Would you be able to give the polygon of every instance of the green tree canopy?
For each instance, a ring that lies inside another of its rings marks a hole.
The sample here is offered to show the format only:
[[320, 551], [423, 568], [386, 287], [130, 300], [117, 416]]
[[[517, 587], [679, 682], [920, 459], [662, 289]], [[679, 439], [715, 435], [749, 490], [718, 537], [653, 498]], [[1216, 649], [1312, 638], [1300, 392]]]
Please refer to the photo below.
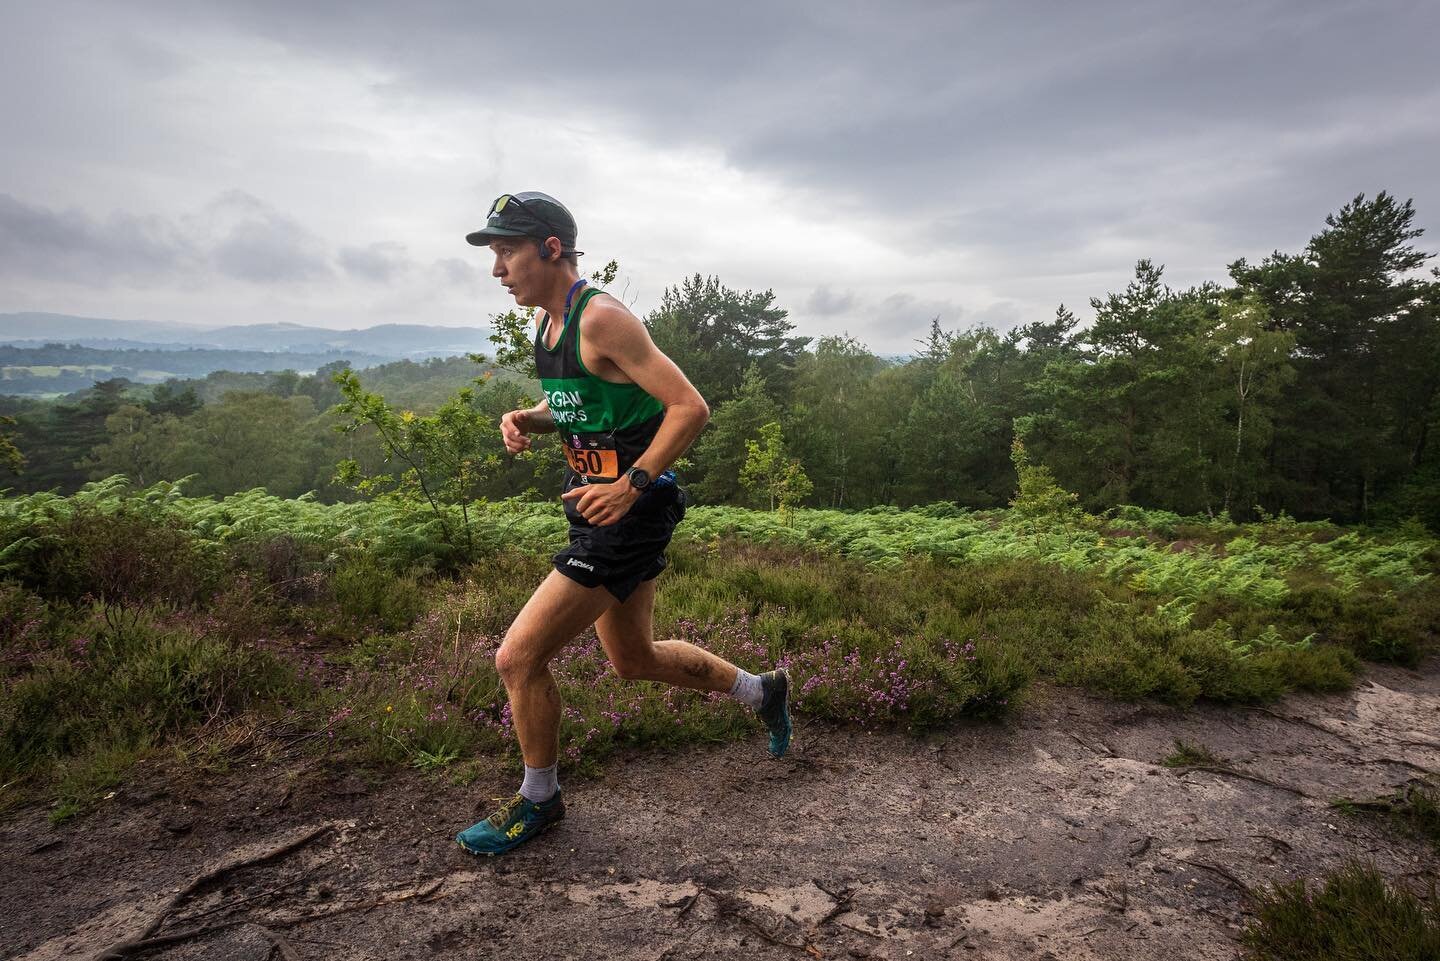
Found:
[[711, 402], [734, 395], [746, 370], [753, 364], [758, 367], [768, 393], [781, 401], [788, 399], [790, 376], [810, 338], [793, 336], [794, 325], [787, 320], [787, 312], [775, 305], [774, 291], [740, 293], [723, 286], [716, 277], [703, 278], [699, 273], [664, 291], [660, 306], [645, 319], [656, 345], [683, 370], [702, 395]]

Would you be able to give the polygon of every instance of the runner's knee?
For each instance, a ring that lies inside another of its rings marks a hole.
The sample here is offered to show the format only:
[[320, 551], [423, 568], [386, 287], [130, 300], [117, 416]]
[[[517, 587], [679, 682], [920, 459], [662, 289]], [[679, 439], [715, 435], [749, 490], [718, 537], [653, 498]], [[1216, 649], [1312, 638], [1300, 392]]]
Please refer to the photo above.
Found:
[[496, 653], [495, 658], [496, 668], [501, 678], [508, 686], [516, 682], [523, 682], [537, 673], [544, 666], [529, 651], [527, 645], [508, 634]]

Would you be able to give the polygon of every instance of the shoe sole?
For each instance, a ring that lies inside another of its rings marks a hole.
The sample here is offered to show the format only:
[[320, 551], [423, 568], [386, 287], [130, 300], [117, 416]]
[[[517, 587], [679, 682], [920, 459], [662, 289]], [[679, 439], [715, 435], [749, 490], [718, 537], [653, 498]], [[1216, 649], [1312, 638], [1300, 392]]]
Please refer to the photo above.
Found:
[[457, 845], [468, 854], [475, 856], [495, 856], [506, 853], [521, 845], [538, 837], [563, 820], [563, 815], [547, 822], [532, 833], [496, 850], [484, 851], [473, 849], [457, 838]]
[[779, 753], [773, 752], [767, 743], [767, 753], [774, 758], [782, 758], [794, 744], [793, 737], [793, 721], [790, 716], [790, 707], [789, 703], [791, 690], [790, 684], [791, 680], [787, 669], [782, 668], [778, 670], [785, 678], [786, 697], [785, 704], [785, 715], [790, 729], [787, 733], [785, 745]]

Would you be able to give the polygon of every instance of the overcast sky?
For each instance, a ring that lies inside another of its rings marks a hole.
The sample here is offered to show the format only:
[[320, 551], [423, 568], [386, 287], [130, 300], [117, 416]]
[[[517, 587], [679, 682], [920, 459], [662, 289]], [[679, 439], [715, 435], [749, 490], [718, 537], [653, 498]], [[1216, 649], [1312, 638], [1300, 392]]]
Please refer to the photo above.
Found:
[[907, 351], [937, 313], [946, 327], [1010, 326], [1051, 316], [1062, 301], [1089, 318], [1088, 298], [1123, 288], [1140, 256], [1165, 264], [1172, 287], [1223, 279], [1230, 260], [1299, 249], [1346, 200], [1383, 189], [1415, 201], [1427, 251], [1440, 247], [1440, 70], [1435, 69], [1440, 4], [1429, 2], [1059, 3], [692, 3], [276, 2], [0, 2], [0, 308], [201, 323], [287, 321], [343, 328], [389, 322], [477, 325], [509, 306], [483, 252], [464, 243], [498, 193], [534, 189], [557, 195], [578, 217], [583, 268], [619, 260], [624, 295], [642, 315], [688, 273], [716, 274], [732, 289], [773, 289], [803, 334], [850, 333], [881, 353]]

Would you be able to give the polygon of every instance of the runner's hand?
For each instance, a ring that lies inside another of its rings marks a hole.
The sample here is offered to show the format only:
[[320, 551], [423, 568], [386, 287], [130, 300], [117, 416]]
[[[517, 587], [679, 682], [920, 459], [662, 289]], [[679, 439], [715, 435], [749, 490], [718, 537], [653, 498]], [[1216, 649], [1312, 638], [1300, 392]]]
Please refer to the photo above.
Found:
[[503, 441], [508, 452], [513, 454], [517, 454], [530, 449], [532, 443], [523, 424], [526, 412], [522, 410], [516, 410], [505, 413], [500, 420], [500, 425]]
[[562, 500], [573, 502], [577, 510], [587, 521], [597, 526], [606, 526], [617, 522], [626, 515], [640, 495], [640, 491], [623, 480], [607, 484], [589, 484], [577, 487], [561, 495]]

